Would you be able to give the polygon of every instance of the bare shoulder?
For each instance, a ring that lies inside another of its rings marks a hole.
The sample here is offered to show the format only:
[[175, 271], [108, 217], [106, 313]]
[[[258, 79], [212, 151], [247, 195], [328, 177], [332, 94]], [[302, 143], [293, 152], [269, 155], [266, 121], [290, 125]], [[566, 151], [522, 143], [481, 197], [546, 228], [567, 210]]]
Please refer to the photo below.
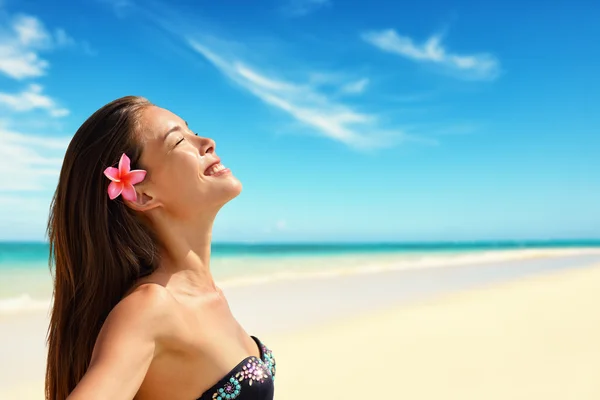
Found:
[[113, 308], [104, 322], [96, 340], [88, 370], [69, 397], [73, 400], [86, 399], [132, 399], [138, 391], [153, 360], [165, 348], [162, 344], [169, 343], [166, 339], [176, 331], [172, 310], [175, 310], [174, 300], [167, 289], [157, 284], [143, 284], [128, 294]]
[[115, 312], [137, 311], [143, 318], [152, 318], [157, 317], [166, 312], [169, 307], [173, 306], [174, 299], [167, 289], [159, 284], [151, 283], [144, 283], [133, 290], [120, 301], [114, 309]]
[[136, 332], [138, 338], [159, 341], [170, 336], [176, 322], [174, 316], [175, 301], [167, 289], [157, 284], [148, 283], [139, 286], [126, 296], [115, 306], [106, 319], [103, 329], [108, 334], [124, 330], [131, 332]]

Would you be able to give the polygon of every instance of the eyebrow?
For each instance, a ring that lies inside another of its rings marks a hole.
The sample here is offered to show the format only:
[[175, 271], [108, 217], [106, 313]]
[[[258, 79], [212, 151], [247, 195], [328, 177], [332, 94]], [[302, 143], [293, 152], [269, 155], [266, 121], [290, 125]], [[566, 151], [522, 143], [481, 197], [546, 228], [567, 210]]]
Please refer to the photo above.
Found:
[[[172, 133], [177, 131], [181, 131], [182, 129], [180, 125], [177, 125], [173, 127], [166, 132], [163, 137], [163, 141]], [[187, 121], [184, 121], [187, 127], [189, 128]]]

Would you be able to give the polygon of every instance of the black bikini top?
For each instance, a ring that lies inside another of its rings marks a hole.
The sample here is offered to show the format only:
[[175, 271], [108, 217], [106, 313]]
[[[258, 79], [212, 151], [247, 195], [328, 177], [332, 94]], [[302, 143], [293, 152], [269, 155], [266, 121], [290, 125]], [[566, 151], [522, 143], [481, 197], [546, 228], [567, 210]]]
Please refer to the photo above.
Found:
[[271, 351], [255, 337], [251, 336], [258, 346], [260, 351], [260, 358], [253, 356], [248, 357], [243, 360], [226, 375], [196, 400], [273, 400], [274, 396], [274, 380], [276, 369], [276, 363]]

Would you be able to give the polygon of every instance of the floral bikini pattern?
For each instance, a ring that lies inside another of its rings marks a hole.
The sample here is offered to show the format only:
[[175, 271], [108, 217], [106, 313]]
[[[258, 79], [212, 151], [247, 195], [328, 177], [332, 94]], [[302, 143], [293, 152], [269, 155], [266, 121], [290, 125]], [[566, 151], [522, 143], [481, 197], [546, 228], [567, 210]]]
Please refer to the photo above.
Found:
[[261, 344], [264, 362], [270, 373], [273, 380], [275, 379], [276, 371], [276, 362], [271, 350], [267, 348], [264, 344]]
[[242, 382], [246, 381], [250, 387], [255, 383], [264, 383], [266, 379], [270, 379], [274, 380], [276, 369], [276, 363], [272, 353], [266, 346], [261, 343], [263, 360], [253, 356], [245, 360], [241, 370], [230, 377], [228, 381], [215, 391], [212, 397], [213, 400], [232, 400], [237, 398], [241, 395], [242, 387]]

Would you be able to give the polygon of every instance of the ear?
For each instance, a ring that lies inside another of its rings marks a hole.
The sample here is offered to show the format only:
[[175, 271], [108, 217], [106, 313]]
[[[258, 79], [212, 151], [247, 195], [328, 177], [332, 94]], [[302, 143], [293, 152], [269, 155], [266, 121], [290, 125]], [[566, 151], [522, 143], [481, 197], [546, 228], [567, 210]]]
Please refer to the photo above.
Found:
[[128, 206], [133, 209], [137, 211], [144, 212], [161, 206], [161, 203], [157, 199], [146, 192], [140, 187], [136, 187], [136, 193], [137, 197], [135, 201], [125, 201]]

